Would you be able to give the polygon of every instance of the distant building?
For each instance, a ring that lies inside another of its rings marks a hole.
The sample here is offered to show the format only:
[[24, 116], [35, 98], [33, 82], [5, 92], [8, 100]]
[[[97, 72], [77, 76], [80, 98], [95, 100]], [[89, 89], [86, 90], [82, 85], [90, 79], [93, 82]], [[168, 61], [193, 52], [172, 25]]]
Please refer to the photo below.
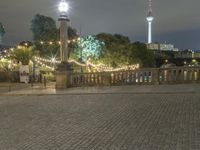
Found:
[[179, 49], [174, 47], [174, 45], [173, 44], [169, 44], [155, 43], [149, 43], [151, 44], [147, 44], [147, 48], [151, 50], [166, 51], [179, 51]]
[[189, 49], [182, 51], [177, 51], [179, 52], [175, 53], [174, 57], [177, 58], [200, 58], [200, 52], [197, 51], [195, 52], [190, 49]]

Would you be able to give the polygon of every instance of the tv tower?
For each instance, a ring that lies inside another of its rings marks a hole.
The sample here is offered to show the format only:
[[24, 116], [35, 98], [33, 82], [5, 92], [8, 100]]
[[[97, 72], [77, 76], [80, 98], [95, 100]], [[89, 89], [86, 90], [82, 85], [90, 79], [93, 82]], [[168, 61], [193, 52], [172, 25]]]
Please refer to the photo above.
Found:
[[149, 8], [146, 20], [147, 20], [148, 24], [148, 44], [152, 43], [152, 23], [154, 19], [152, 11], [152, 0], [148, 0], [149, 2]]

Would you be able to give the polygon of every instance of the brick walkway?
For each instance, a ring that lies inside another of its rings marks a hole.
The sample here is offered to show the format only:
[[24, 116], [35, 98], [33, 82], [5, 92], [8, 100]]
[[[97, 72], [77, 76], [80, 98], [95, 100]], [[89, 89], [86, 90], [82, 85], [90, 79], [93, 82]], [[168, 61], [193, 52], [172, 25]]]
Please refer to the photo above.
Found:
[[200, 95], [197, 93], [161, 94], [150, 94], [118, 93], [112, 94], [108, 94], [62, 95], [24, 96], [0, 96], [0, 150], [200, 150]]

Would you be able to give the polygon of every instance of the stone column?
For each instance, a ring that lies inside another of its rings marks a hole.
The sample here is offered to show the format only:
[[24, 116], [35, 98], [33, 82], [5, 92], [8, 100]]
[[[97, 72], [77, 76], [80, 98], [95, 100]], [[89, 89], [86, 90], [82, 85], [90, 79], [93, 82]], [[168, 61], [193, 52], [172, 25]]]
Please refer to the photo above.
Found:
[[160, 80], [159, 82], [160, 70], [160, 69], [152, 69], [152, 84], [159, 84]]
[[64, 63], [68, 62], [69, 51], [68, 50], [68, 26], [69, 20], [67, 16], [63, 15], [62, 16], [61, 15], [59, 19], [60, 23], [60, 52], [61, 62]]
[[68, 15], [62, 14], [59, 19], [60, 23], [60, 52], [61, 64], [58, 65], [56, 71], [56, 88], [59, 89], [64, 89], [70, 87], [70, 76], [73, 71], [72, 68], [71, 64], [68, 63], [69, 52], [68, 47], [68, 26], [69, 20], [67, 16]]
[[71, 85], [71, 75], [73, 72], [73, 70], [70, 64], [66, 63], [60, 63], [62, 64], [58, 65], [58, 67], [56, 71], [56, 89], [65, 89], [70, 87]]

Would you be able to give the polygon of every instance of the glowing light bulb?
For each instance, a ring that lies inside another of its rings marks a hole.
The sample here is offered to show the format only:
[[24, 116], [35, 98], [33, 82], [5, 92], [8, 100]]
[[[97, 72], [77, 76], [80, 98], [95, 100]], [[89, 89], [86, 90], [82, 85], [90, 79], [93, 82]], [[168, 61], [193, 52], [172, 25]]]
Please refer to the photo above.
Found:
[[69, 9], [69, 5], [68, 4], [65, 0], [61, 0], [61, 1], [58, 8], [61, 13], [67, 13]]

